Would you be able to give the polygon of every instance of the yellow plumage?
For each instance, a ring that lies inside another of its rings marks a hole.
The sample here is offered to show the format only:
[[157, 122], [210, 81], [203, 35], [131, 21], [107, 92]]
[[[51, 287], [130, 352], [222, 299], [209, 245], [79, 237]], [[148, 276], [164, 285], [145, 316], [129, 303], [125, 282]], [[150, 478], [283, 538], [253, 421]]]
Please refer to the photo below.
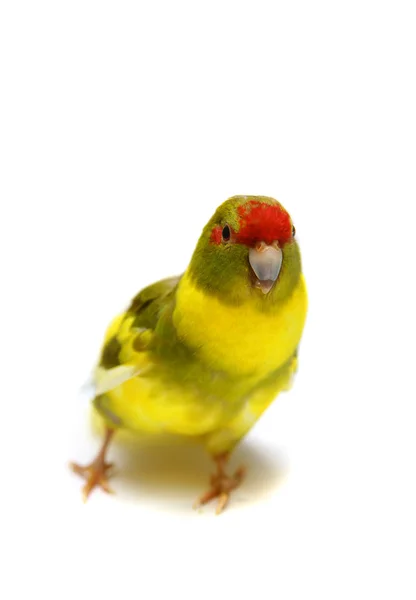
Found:
[[233, 375], [244, 377], [252, 374], [260, 379], [284, 364], [293, 354], [299, 343], [305, 321], [307, 302], [304, 278], [300, 276], [298, 284], [289, 298], [279, 306], [278, 310], [267, 312], [260, 310], [256, 304], [248, 302], [235, 306], [225, 304], [215, 296], [209, 295], [196, 288], [187, 272], [182, 279], [178, 289], [176, 306], [173, 316], [174, 324], [180, 336], [192, 346], [202, 348], [201, 358], [213, 368], [222, 369]]
[[75, 471], [87, 478], [86, 496], [96, 484], [107, 490], [104, 455], [113, 430], [124, 429], [139, 434], [174, 434], [201, 441], [216, 460], [218, 471], [210, 492], [201, 499], [203, 503], [215, 496], [220, 496], [219, 509], [223, 508], [230, 492], [241, 481], [242, 473], [238, 471], [232, 479], [224, 473], [224, 458], [250, 429], [280, 391], [288, 389], [297, 363], [297, 350], [304, 326], [307, 308], [306, 286], [301, 272], [300, 255], [290, 217], [280, 204], [270, 198], [241, 196], [230, 199], [221, 206], [204, 229], [188, 269], [183, 276], [160, 281], [141, 291], [133, 300], [128, 310], [113, 321], [107, 331], [100, 361], [95, 373], [96, 393], [93, 405], [106, 424], [107, 432], [102, 451], [89, 467], [74, 466]]
[[[302, 276], [291, 296], [272, 314], [261, 311], [249, 303], [238, 306], [227, 306], [215, 297], [205, 294], [196, 287], [187, 273], [182, 278], [176, 293], [176, 305], [173, 314], [173, 322], [180, 338], [193, 347], [202, 348], [199, 357], [212, 371], [220, 370], [237, 379], [233, 396], [235, 402], [225, 403], [222, 396], [215, 396], [209, 402], [194, 386], [184, 386], [183, 382], [145, 375], [146, 370], [152, 367], [154, 358], [146, 351], [136, 352], [131, 347], [136, 333], [131, 329], [133, 318], [125, 315], [118, 316], [109, 327], [105, 342], [117, 333], [122, 346], [120, 354], [124, 366], [134, 366], [140, 374], [105, 392], [96, 403], [103, 417], [110, 415], [108, 424], [114, 426], [120, 420], [124, 427], [140, 432], [162, 433], [167, 432], [189, 436], [203, 436], [205, 444], [212, 453], [221, 451], [244, 435], [279, 392], [288, 387], [296, 362], [293, 356], [300, 339], [305, 320], [307, 304], [306, 289]], [[249, 390], [287, 363], [287, 368], [241, 403], [245, 390]], [[98, 386], [103, 372], [97, 371]]]

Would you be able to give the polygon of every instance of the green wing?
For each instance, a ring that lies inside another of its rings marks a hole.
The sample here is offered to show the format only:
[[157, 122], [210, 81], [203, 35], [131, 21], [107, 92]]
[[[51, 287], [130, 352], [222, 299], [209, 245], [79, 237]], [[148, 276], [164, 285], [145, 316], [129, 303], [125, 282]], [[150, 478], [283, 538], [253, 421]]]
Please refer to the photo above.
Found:
[[147, 348], [151, 340], [162, 309], [167, 305], [173, 296], [181, 276], [177, 276], [162, 280], [143, 289], [134, 297], [125, 313], [116, 318], [109, 327], [95, 374], [96, 394], [101, 394], [116, 387], [125, 381], [139, 374], [142, 368], [142, 362], [139, 357]]
[[126, 313], [134, 316], [133, 326], [138, 328], [155, 329], [157, 323], [159, 318], [161, 308], [163, 308], [173, 295], [180, 280], [181, 276], [177, 276], [162, 280], [147, 287], [140, 291], [133, 299]]

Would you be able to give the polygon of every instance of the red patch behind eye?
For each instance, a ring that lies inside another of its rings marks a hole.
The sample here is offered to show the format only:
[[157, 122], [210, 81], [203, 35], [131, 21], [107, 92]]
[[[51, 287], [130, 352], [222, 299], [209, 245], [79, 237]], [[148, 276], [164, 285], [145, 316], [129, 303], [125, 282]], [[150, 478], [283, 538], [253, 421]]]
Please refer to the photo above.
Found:
[[251, 246], [257, 242], [262, 241], [269, 245], [276, 240], [281, 244], [287, 242], [292, 236], [292, 229], [289, 216], [285, 210], [277, 204], [271, 205], [253, 200], [239, 207], [238, 212], [240, 216], [240, 228], [238, 232], [235, 236], [236, 242]]
[[212, 231], [211, 233], [210, 240], [211, 242], [216, 244], [220, 244], [222, 240], [222, 229], [224, 229], [220, 226], [216, 226]]

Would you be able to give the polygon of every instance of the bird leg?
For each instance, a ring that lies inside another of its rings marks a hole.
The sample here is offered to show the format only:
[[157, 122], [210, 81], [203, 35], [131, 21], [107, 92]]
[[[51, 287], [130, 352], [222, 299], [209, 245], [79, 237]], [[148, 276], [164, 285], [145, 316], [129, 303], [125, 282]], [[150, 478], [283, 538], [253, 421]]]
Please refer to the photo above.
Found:
[[112, 468], [113, 464], [105, 462], [105, 458], [108, 447], [114, 433], [113, 429], [107, 428], [102, 446], [94, 460], [88, 465], [84, 466], [74, 463], [70, 463], [71, 469], [86, 480], [86, 484], [83, 486], [82, 494], [84, 502], [87, 500], [90, 494], [95, 487], [99, 487], [107, 493], [113, 493], [108, 483], [107, 471]]
[[211, 477], [210, 481], [211, 485], [210, 489], [198, 499], [194, 506], [196, 508], [200, 507], [215, 498], [218, 498], [216, 514], [220, 514], [224, 509], [228, 503], [231, 491], [238, 487], [244, 478], [245, 472], [244, 468], [240, 467], [232, 476], [226, 474], [225, 469], [229, 456], [228, 452], [213, 457], [217, 468], [216, 472]]

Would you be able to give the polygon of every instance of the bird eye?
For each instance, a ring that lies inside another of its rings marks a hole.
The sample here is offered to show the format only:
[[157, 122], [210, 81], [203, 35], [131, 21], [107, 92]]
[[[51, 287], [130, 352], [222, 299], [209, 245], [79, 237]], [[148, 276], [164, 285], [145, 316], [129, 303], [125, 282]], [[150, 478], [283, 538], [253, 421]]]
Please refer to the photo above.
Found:
[[224, 242], [228, 242], [229, 241], [231, 237], [231, 233], [230, 228], [228, 225], [225, 225], [222, 231], [222, 239]]
[[295, 227], [293, 225], [292, 227], [292, 237], [295, 237], [296, 231]]

